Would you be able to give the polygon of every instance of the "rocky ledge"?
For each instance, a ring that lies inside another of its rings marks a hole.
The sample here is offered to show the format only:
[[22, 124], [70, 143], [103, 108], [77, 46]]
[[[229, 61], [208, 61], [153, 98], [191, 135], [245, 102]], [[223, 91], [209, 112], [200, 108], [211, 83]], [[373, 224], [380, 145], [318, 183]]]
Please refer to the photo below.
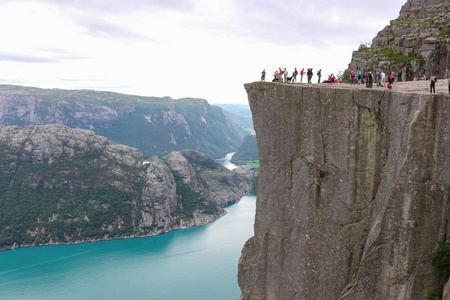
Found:
[[437, 273], [431, 265], [431, 257], [438, 241], [450, 240], [450, 95], [390, 91], [380, 88], [369, 89], [342, 85], [327, 85], [279, 84], [259, 82], [245, 85], [253, 115], [260, 157], [260, 172], [254, 236], [245, 244], [239, 263], [238, 277], [243, 299], [423, 299], [430, 288], [439, 289], [440, 283]]

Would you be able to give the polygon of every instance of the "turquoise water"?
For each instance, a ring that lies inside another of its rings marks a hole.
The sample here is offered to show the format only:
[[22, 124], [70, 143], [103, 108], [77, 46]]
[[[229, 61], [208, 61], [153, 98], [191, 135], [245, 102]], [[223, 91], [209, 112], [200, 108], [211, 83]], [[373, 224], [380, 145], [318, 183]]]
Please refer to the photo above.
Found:
[[188, 299], [222, 300], [239, 299], [240, 291], [237, 282], [237, 266], [241, 250], [246, 240], [253, 235], [256, 196], [244, 196], [240, 202], [226, 208], [229, 213], [210, 224], [199, 227], [175, 231], [153, 237], [128, 239], [70, 245], [63, 245], [23, 248], [0, 252], [0, 299], [146, 299], [165, 300]]

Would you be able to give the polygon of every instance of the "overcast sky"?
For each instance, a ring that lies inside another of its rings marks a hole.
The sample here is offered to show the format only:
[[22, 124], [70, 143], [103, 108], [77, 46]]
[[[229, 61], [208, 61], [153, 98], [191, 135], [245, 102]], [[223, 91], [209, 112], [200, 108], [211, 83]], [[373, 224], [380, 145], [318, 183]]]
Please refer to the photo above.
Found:
[[281, 1], [263, 0], [38, 0], [31, 1], [12, 0], [0, 0], [0, 83], [50, 88], [103, 90], [136, 95], [179, 98], [188, 97], [203, 98], [212, 103], [247, 103], [247, 97], [242, 84], [259, 80], [262, 69], [266, 69], [270, 81], [272, 72], [279, 67], [286, 68], [290, 73], [295, 69], [314, 67], [314, 74], [321, 68], [324, 75], [344, 70], [350, 61], [352, 51], [357, 49], [361, 42], [368, 42], [393, 19], [397, 18], [401, 7], [407, 0], [350, 1], [344, 0], [285, 0]]

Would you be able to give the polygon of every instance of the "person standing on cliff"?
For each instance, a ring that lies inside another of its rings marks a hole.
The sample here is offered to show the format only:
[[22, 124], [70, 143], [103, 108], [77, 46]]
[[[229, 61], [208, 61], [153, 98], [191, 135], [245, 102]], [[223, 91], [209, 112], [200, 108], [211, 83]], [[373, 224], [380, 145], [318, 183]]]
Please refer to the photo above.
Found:
[[317, 73], [318, 79], [318, 83], [320, 83], [321, 77], [321, 69], [319, 69]]
[[372, 88], [373, 81], [373, 77], [371, 72], [368, 72], [367, 77], [367, 86], [368, 88]]
[[435, 90], [436, 76], [431, 76], [430, 79], [430, 93], [434, 93], [435, 95]]
[[302, 83], [302, 81], [304, 73], [304, 69], [303, 67], [300, 73], [300, 83]]
[[381, 76], [380, 86], [384, 87], [385, 83], [385, 78], [386, 76], [383, 70], [381, 72], [380, 78]]
[[307, 72], [308, 83], [311, 83], [312, 78], [313, 74], [313, 68], [309, 68]]
[[356, 84], [355, 79], [355, 73], [353, 70], [351, 73], [351, 85]]
[[361, 72], [359, 69], [356, 74], [358, 79], [358, 83], [361, 84]]
[[266, 73], [265, 69], [263, 69], [261, 77], [261, 81], [263, 81], [264, 83], [265, 79]]
[[287, 72], [286, 68], [284, 68], [284, 73], [283, 71], [284, 77], [284, 82], [286, 82], [287, 84], [288, 80], [287, 82], [288, 70]]
[[293, 82], [297, 83], [296, 82], [297, 79], [296, 78], [298, 74], [297, 68], [295, 68], [293, 75]]

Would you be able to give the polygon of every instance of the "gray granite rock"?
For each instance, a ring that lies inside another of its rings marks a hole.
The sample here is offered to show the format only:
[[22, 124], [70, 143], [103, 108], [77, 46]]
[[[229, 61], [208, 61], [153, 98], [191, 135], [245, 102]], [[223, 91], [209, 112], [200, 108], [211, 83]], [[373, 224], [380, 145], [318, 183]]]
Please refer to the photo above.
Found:
[[246, 84], [256, 132], [260, 157], [260, 171], [254, 236], [245, 244], [239, 263], [238, 277], [243, 299], [423, 299], [430, 287], [439, 288], [438, 276], [430, 264], [437, 240], [450, 240], [450, 96], [395, 92], [379, 89], [357, 89], [264, 83]]

